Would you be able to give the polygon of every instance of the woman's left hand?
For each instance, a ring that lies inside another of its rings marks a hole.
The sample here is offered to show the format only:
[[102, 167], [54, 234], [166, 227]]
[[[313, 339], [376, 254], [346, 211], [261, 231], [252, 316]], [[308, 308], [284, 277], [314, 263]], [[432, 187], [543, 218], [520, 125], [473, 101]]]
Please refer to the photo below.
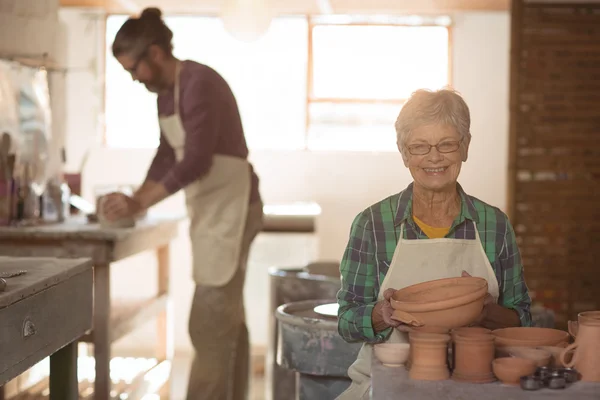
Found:
[[[497, 304], [491, 294], [487, 293], [484, 300], [482, 311], [478, 317], [470, 326], [481, 326], [492, 330], [507, 327], [513, 327], [521, 325], [519, 317], [515, 310], [505, 308]], [[472, 276], [465, 271], [464, 270], [461, 275], [463, 277], [469, 277]]]

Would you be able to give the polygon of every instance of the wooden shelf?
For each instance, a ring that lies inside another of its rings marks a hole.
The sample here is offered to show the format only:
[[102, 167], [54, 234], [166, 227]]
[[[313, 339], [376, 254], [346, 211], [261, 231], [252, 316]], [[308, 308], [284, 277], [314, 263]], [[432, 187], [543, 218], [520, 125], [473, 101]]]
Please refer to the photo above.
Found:
[[[168, 294], [166, 293], [148, 299], [137, 299], [115, 300], [111, 306], [110, 329], [110, 343], [113, 343], [147, 322], [152, 318], [157, 316], [160, 312], [165, 310], [167, 305]], [[80, 339], [82, 341], [92, 343], [94, 342], [93, 330]]]

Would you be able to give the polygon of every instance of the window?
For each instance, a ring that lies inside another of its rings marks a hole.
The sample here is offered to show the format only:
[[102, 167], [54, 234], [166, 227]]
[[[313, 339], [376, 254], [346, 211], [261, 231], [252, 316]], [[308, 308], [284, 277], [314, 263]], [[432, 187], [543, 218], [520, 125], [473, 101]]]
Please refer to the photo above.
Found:
[[311, 26], [312, 34], [310, 61], [308, 111], [309, 115], [308, 148], [331, 150], [343, 149], [350, 150], [396, 150], [394, 123], [402, 105], [412, 92], [420, 88], [438, 89], [448, 84], [448, 30], [445, 26], [359, 25], [316, 24]]
[[[228, 35], [219, 19], [215, 17], [165, 17], [166, 22], [174, 32], [174, 52], [178, 58], [195, 60], [215, 68], [230, 84], [238, 101], [248, 143], [251, 149], [293, 149], [367, 151], [396, 151], [394, 122], [403, 103], [414, 90], [421, 88], [437, 89], [449, 84], [449, 33], [447, 20], [424, 21], [404, 20], [380, 22], [297, 17], [282, 17], [275, 19], [266, 35], [255, 43], [239, 43]], [[156, 97], [146, 91], [142, 85], [135, 83], [112, 56], [110, 47], [118, 29], [126, 20], [126, 16], [110, 16], [107, 21], [106, 106], [106, 144], [112, 147], [156, 147], [159, 131], [156, 113]]]

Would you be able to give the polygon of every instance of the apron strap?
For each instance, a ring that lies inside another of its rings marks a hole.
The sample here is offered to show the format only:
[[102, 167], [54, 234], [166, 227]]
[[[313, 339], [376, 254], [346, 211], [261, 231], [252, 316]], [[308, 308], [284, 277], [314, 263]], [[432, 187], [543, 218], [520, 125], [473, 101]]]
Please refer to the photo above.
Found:
[[179, 78], [181, 67], [181, 63], [178, 59], [176, 62], [175, 71], [174, 92], [174, 114], [177, 115], [180, 113], [179, 107], [180, 93], [180, 78]]

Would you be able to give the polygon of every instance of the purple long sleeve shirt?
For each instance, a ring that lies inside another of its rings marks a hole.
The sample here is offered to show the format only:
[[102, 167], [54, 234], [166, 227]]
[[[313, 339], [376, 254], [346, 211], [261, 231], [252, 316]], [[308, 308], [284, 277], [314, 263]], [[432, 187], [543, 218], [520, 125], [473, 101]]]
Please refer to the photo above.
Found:
[[[174, 193], [206, 175], [211, 167], [213, 155], [219, 154], [248, 159], [248, 149], [236, 100], [227, 82], [214, 69], [196, 62], [187, 60], [182, 62], [180, 81], [179, 113], [186, 133], [184, 155], [180, 161], [176, 160], [174, 150], [161, 132], [160, 141], [157, 151], [148, 171], [146, 179], [162, 183], [170, 194]], [[160, 116], [170, 116], [174, 114], [174, 88], [158, 96], [158, 112]], [[251, 165], [251, 189], [250, 202], [259, 201], [258, 178]]]

